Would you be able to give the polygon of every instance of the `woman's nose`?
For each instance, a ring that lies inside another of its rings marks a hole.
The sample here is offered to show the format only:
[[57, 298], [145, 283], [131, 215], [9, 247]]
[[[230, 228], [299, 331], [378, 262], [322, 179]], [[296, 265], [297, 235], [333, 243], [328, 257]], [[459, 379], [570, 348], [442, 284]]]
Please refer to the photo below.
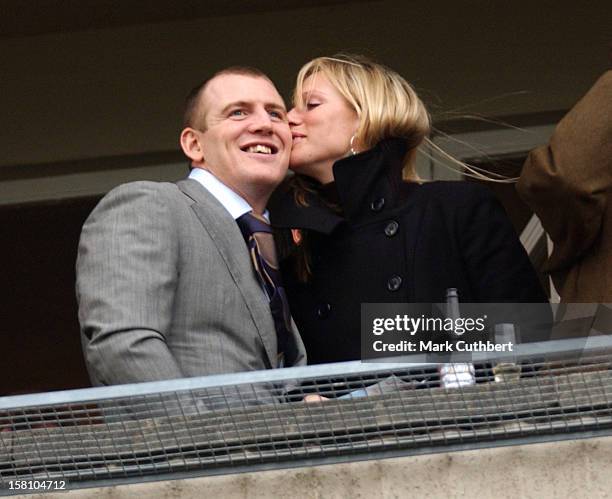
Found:
[[302, 119], [301, 121], [300, 113], [296, 110], [298, 109], [294, 107], [289, 111], [287, 115], [290, 127], [291, 126], [295, 126], [301, 124]]

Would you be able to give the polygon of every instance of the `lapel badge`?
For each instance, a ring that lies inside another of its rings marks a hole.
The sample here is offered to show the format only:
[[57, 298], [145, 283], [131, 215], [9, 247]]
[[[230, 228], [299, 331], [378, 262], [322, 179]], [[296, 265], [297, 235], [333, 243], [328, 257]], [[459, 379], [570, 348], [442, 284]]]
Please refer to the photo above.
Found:
[[296, 246], [300, 246], [302, 242], [303, 237], [302, 232], [300, 229], [291, 229], [292, 239]]

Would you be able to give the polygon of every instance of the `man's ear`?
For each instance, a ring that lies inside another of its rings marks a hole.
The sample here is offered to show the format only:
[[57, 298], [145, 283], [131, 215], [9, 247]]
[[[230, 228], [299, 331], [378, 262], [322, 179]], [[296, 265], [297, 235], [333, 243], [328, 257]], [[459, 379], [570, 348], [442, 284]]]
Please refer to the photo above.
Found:
[[198, 132], [190, 127], [186, 127], [180, 134], [180, 141], [181, 147], [185, 155], [191, 160], [194, 165], [202, 164], [204, 161], [204, 153], [198, 136]]

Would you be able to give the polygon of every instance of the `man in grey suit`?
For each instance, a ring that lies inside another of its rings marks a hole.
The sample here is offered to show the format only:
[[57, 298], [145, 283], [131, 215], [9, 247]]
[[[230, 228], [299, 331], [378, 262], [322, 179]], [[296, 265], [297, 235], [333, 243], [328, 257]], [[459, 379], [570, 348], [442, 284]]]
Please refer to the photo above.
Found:
[[[286, 174], [292, 141], [283, 101], [273, 84], [263, 73], [251, 68], [230, 68], [220, 72], [197, 88], [188, 97], [180, 143], [193, 168], [188, 178], [176, 183], [134, 182], [116, 188], [103, 198], [84, 224], [78, 250], [76, 286], [83, 347], [90, 376], [94, 385], [108, 385], [264, 369], [279, 367], [276, 331], [268, 300], [256, 276], [245, 241], [235, 220], [249, 211], [265, 216], [265, 206], [270, 195]], [[305, 364], [304, 347], [293, 325], [286, 340], [294, 355], [285, 364], [296, 365]]]

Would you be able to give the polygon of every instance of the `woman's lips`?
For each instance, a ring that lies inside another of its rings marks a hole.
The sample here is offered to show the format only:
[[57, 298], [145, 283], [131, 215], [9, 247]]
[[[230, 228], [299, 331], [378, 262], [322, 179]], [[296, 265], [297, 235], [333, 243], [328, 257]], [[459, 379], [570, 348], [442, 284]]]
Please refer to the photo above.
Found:
[[301, 141], [306, 137], [305, 135], [297, 133], [298, 134], [293, 134], [293, 144], [299, 143]]

